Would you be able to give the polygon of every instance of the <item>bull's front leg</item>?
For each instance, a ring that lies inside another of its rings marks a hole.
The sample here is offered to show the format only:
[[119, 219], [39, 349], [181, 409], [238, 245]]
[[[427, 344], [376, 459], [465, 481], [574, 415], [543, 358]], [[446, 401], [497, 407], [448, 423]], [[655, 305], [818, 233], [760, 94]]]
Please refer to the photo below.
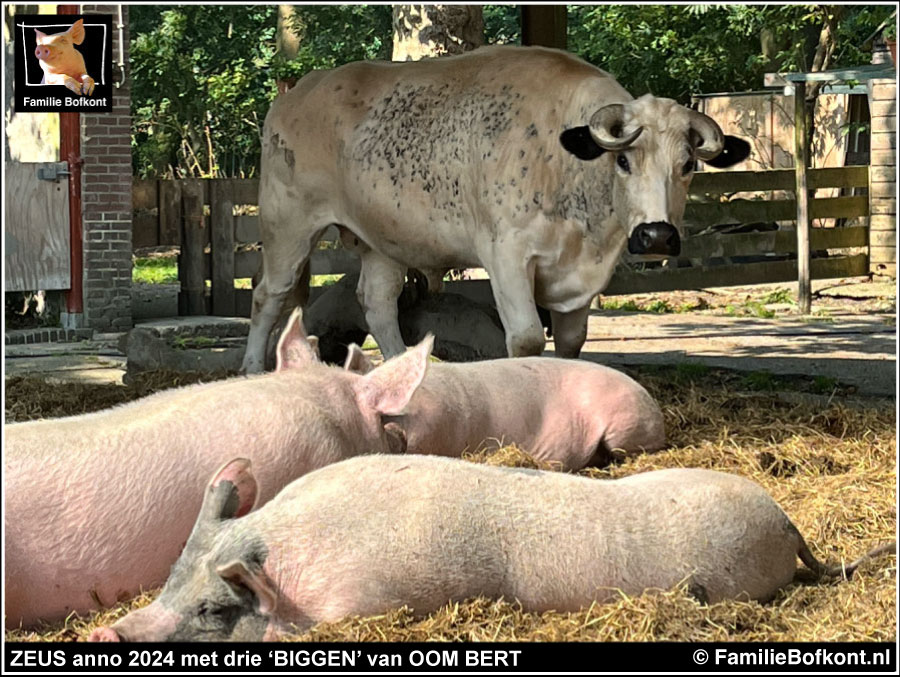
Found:
[[377, 343], [385, 359], [401, 354], [405, 351], [406, 347], [401, 336], [398, 319], [398, 300], [404, 284], [406, 267], [391, 260], [372, 249], [361, 254], [361, 265], [359, 282], [357, 288], [357, 296], [364, 312], [369, 331]]
[[590, 305], [566, 313], [551, 311], [551, 315], [556, 356], [563, 358], [578, 358], [586, 339], [587, 331], [587, 321]]
[[505, 331], [507, 352], [509, 357], [537, 356], [543, 352], [546, 342], [543, 326], [537, 311], [533, 292], [534, 266], [521, 258], [500, 251], [495, 261], [485, 265], [489, 275], [493, 294], [499, 315]]

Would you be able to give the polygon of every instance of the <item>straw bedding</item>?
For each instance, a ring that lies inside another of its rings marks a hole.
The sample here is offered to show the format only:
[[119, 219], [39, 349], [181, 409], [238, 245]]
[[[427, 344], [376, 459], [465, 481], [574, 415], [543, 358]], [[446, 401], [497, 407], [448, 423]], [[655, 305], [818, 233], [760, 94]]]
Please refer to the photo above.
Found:
[[[896, 536], [896, 419], [893, 402], [847, 407], [838, 386], [832, 399], [801, 403], [780, 393], [741, 390], [741, 378], [729, 372], [711, 370], [692, 375], [672, 368], [629, 372], [653, 394], [664, 410], [670, 447], [661, 452], [621, 460], [607, 469], [587, 469], [581, 472], [600, 481], [659, 468], [704, 467], [744, 475], [763, 485], [793, 519], [819, 560], [850, 562], [868, 550]], [[292, 638], [301, 641], [799, 641], [893, 640], [896, 635], [896, 559], [891, 553], [863, 563], [852, 580], [811, 583], [802, 566], [796, 580], [769, 603], [729, 601], [702, 606], [681, 589], [653, 591], [572, 613], [525, 613], [511, 600], [474, 599], [448, 605], [424, 618], [404, 608], [379, 616], [322, 624]], [[7, 380], [6, 421], [68, 415], [105, 407], [200, 378], [151, 373], [132, 386], [49, 385], [33, 378]], [[107, 625], [133, 609], [151, 602], [152, 593], [116, 608], [33, 631], [8, 631], [7, 641], [83, 640], [96, 625]], [[525, 451], [509, 446], [490, 454], [469, 455], [471, 462], [539, 467]], [[781, 381], [777, 387], [795, 392], [807, 390], [810, 380]]]

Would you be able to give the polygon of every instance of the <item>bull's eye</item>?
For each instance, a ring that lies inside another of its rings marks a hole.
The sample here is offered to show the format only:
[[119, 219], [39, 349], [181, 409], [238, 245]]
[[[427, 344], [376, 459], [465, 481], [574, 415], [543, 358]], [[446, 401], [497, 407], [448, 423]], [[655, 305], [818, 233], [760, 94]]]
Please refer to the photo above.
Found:
[[692, 159], [688, 159], [690, 160], [686, 161], [682, 168], [682, 175], [687, 176], [692, 171], [694, 167], [694, 163]]
[[630, 173], [630, 166], [627, 157], [623, 154], [618, 154], [616, 162], [618, 167], [627, 173]]

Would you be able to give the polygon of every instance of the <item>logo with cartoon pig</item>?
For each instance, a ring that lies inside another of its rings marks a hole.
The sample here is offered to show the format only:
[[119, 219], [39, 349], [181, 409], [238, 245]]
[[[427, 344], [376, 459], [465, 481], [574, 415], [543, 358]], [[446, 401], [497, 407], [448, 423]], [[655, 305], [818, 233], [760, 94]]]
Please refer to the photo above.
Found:
[[28, 15], [15, 17], [16, 30], [16, 109], [21, 112], [47, 112], [112, 111], [112, 15]]

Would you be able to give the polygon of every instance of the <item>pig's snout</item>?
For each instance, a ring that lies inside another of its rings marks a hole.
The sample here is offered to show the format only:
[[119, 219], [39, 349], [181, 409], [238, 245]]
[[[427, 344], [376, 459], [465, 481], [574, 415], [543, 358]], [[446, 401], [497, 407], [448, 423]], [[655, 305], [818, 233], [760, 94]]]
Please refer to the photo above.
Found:
[[50, 48], [42, 45], [37, 45], [35, 52], [35, 56], [40, 60], [46, 60], [50, 57], [52, 52]]
[[118, 633], [110, 627], [101, 627], [92, 631], [88, 639], [89, 642], [118, 642], [122, 641]]

